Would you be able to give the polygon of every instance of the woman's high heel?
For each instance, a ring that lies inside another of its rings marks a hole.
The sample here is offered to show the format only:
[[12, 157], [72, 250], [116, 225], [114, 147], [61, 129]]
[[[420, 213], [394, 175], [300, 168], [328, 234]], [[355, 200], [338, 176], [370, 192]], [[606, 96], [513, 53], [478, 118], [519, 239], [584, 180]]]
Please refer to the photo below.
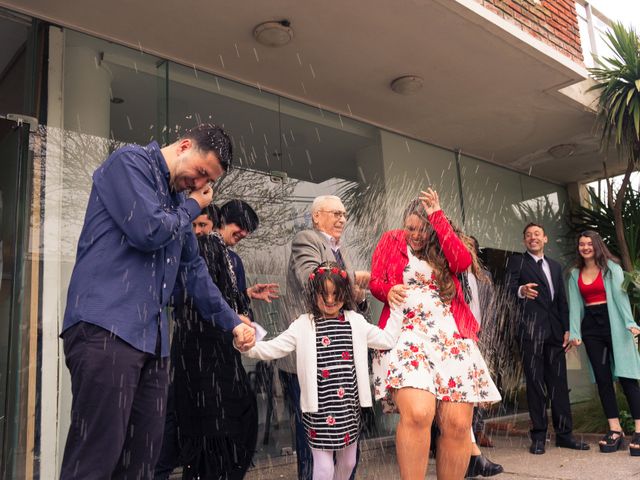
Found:
[[[629, 451], [631, 456], [640, 456], [640, 434], [639, 432], [635, 432], [630, 442], [629, 447]], [[632, 448], [631, 444], [636, 445], [638, 446]]]
[[[624, 447], [624, 436], [621, 431], [617, 431], [609, 430], [606, 435], [604, 435], [601, 441], [607, 442], [603, 444], [599, 443], [600, 451], [603, 453], [612, 453], [617, 451]], [[631, 454], [634, 455], [635, 454], [640, 455], [640, 449], [635, 449], [639, 451], [636, 453], [632, 452]]]

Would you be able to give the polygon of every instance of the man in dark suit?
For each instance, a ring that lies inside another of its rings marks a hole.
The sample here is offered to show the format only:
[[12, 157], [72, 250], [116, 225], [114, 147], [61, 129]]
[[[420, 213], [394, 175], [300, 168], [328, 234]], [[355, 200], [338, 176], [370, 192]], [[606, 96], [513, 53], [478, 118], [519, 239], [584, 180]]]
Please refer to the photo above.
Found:
[[532, 442], [530, 449], [531, 454], [544, 454], [548, 421], [545, 403], [550, 400], [557, 446], [579, 450], [587, 450], [590, 446], [576, 440], [572, 433], [572, 420], [567, 382], [565, 352], [570, 350], [568, 308], [561, 265], [543, 254], [548, 239], [541, 225], [529, 223], [523, 231], [526, 253], [511, 256], [507, 265], [507, 283], [509, 290], [517, 299], [520, 309], [517, 329], [527, 388], [527, 398], [532, 426], [530, 432]]

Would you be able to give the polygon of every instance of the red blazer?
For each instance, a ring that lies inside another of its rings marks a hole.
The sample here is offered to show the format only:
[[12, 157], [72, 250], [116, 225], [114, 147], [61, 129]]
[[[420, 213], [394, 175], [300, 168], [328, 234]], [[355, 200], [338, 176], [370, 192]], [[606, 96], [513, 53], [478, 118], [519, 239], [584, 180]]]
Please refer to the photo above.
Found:
[[[457, 237], [443, 211], [439, 210], [429, 215], [429, 220], [436, 233], [452, 274], [453, 281], [457, 292], [451, 302], [451, 309], [459, 332], [463, 337], [477, 340], [479, 325], [465, 301], [461, 286], [455, 274], [465, 271], [471, 265], [472, 259], [471, 255], [461, 240]], [[407, 244], [404, 230], [399, 229], [385, 232], [382, 236], [373, 254], [370, 284], [370, 290], [374, 296], [385, 304], [379, 320], [379, 328], [384, 328], [389, 317], [390, 310], [387, 298], [389, 290], [394, 286], [404, 282], [403, 275], [404, 269], [408, 263]]]

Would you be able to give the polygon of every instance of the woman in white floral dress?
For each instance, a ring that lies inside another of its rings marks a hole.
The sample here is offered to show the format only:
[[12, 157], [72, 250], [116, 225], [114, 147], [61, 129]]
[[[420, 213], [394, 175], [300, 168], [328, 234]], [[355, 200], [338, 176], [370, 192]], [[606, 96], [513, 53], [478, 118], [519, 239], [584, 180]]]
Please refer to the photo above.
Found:
[[440, 207], [437, 193], [428, 188], [419, 199], [411, 203], [404, 216], [404, 230], [387, 231], [382, 237], [373, 255], [370, 287], [373, 294], [386, 304], [379, 325], [383, 329], [392, 309], [400, 309], [404, 316], [402, 330], [395, 348], [376, 354], [373, 365], [375, 397], [382, 401], [385, 412], [399, 411], [400, 419], [396, 434], [396, 447], [402, 480], [424, 479], [427, 467], [431, 425], [435, 417], [441, 431], [437, 452], [437, 473], [439, 479], [462, 479], [468, 466], [471, 444], [469, 435], [474, 402], [498, 402], [501, 397], [489, 375], [487, 367], [476, 345], [478, 324], [465, 301], [456, 273], [465, 271], [471, 263], [471, 255], [454, 231]]

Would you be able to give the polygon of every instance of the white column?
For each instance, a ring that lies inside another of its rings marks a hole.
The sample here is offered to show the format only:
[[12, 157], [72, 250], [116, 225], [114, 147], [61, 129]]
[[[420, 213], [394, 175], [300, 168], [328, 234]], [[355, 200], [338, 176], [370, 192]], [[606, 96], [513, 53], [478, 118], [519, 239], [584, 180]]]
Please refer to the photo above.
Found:
[[46, 175], [44, 189], [45, 218], [43, 224], [43, 270], [42, 293], [43, 344], [42, 379], [41, 451], [40, 478], [58, 478], [59, 471], [70, 420], [71, 392], [69, 375], [65, 365], [61, 341], [58, 337], [62, 326], [68, 283], [75, 259], [75, 251], [91, 185], [91, 173], [100, 162], [106, 158], [110, 128], [110, 95], [111, 73], [101, 65], [101, 53], [85, 44], [87, 37], [57, 28], [50, 28], [49, 39], [48, 99]]
[[101, 53], [88, 46], [82, 45], [74, 45], [67, 42], [64, 53], [64, 130], [105, 138], [109, 138], [110, 110], [110, 94], [111, 76], [108, 70], [102, 66]]

